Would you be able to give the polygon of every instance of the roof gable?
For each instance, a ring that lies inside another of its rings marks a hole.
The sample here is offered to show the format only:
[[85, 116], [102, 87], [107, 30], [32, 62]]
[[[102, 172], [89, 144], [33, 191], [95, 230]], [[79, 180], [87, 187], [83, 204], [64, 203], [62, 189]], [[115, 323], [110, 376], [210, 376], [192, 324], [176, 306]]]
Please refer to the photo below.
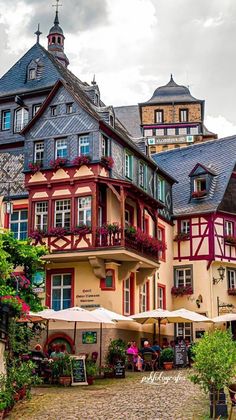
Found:
[[200, 163], [197, 163], [192, 170], [189, 175], [189, 177], [197, 176], [202, 175], [209, 174], [215, 176], [216, 174], [217, 173], [210, 168], [211, 167], [206, 167], [206, 166]]

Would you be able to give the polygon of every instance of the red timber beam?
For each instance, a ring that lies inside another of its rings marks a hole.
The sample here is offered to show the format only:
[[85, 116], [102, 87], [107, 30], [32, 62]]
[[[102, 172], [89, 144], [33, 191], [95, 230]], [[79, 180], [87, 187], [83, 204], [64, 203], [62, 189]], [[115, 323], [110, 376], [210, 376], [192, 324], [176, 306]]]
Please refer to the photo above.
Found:
[[98, 186], [96, 182], [91, 185], [92, 197], [92, 246], [95, 247], [96, 247], [96, 237], [98, 222], [98, 201], [99, 197], [98, 190]]

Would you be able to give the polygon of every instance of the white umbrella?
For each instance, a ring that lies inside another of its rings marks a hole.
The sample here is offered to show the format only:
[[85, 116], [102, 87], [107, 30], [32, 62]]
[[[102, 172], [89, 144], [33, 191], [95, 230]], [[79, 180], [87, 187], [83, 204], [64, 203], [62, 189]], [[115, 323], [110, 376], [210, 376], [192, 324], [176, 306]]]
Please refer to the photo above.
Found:
[[236, 313], [229, 313], [213, 318], [212, 319], [212, 320], [214, 323], [227, 322], [235, 321], [236, 319]]
[[182, 308], [171, 312], [171, 322], [177, 323], [178, 322], [212, 322], [212, 320], [208, 318], [207, 317], [193, 311], [188, 310], [184, 308]]
[[102, 356], [102, 322], [104, 322], [105, 323], [113, 321], [118, 322], [129, 321], [133, 322], [133, 319], [130, 317], [119, 314], [102, 307], [100, 307], [92, 311], [92, 313], [101, 319], [100, 328], [100, 366], [101, 368]]

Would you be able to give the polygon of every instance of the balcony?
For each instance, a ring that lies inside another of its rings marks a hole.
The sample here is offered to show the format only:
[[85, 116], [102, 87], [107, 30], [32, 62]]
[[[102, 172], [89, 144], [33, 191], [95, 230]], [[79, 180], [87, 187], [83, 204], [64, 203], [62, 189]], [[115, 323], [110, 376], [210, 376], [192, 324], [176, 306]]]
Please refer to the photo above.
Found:
[[35, 231], [30, 234], [33, 245], [44, 245], [51, 251], [50, 260], [52, 260], [54, 254], [67, 255], [71, 257], [71, 253], [80, 252], [84, 255], [87, 250], [94, 255], [95, 253], [104, 256], [112, 253], [114, 260], [114, 253], [118, 254], [118, 260], [122, 259], [121, 250], [124, 255], [124, 249], [126, 252], [126, 260], [129, 260], [127, 253], [137, 254], [141, 257], [152, 261], [157, 264], [159, 260], [159, 253], [165, 249], [166, 245], [157, 239], [152, 237], [131, 225], [127, 228], [121, 228], [117, 223], [106, 224], [92, 231], [90, 227], [83, 226], [76, 228], [70, 232], [62, 228], [53, 228], [46, 232]]

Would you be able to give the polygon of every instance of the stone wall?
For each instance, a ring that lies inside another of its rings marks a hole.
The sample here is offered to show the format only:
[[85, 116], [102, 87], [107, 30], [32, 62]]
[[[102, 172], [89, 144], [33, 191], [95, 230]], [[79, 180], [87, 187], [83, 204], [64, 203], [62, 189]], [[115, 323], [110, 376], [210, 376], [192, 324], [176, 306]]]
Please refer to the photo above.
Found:
[[180, 123], [180, 109], [188, 109], [188, 122], [201, 122], [202, 118], [201, 117], [201, 103], [195, 103], [193, 104], [184, 104], [176, 105], [178, 104], [172, 105], [155, 105], [143, 106], [141, 109], [141, 116], [142, 114], [141, 120], [141, 124], [145, 125], [146, 124], [156, 124], [155, 117], [155, 111], [159, 110], [163, 110], [163, 119], [164, 117], [163, 123]]

